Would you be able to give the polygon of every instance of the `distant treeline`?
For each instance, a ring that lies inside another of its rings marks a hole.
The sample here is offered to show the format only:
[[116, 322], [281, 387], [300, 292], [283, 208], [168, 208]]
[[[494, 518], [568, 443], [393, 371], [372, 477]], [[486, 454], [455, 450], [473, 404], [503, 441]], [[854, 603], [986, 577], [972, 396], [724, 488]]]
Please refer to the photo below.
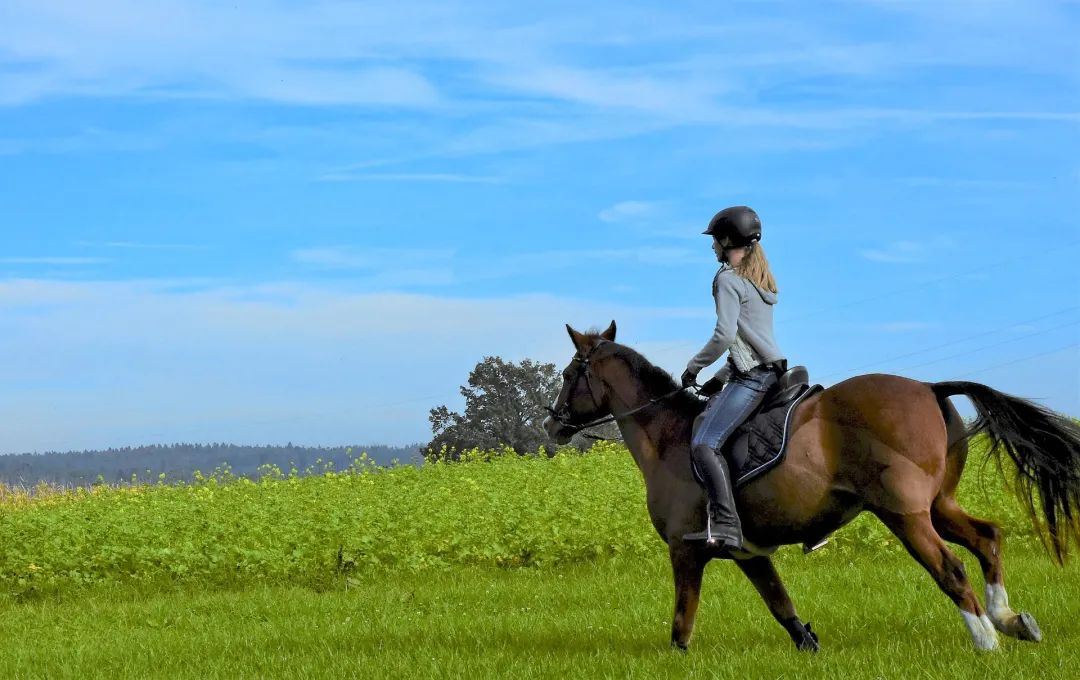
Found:
[[42, 481], [54, 484], [81, 485], [102, 481], [108, 483], [128, 483], [135, 476], [142, 482], [158, 481], [163, 473], [167, 482], [192, 481], [197, 470], [207, 476], [217, 468], [228, 465], [232, 474], [254, 478], [261, 476], [260, 466], [273, 465], [288, 475], [293, 467], [301, 474], [324, 471], [330, 462], [337, 471], [346, 468], [364, 452], [378, 465], [389, 465], [395, 459], [402, 464], [413, 464], [421, 460], [419, 445], [400, 447], [373, 445], [360, 445], [348, 447], [318, 448], [295, 446], [290, 443], [283, 446], [241, 446], [229, 444], [180, 444], [117, 448], [94, 451], [0, 455], [0, 482], [5, 484], [30, 486]]

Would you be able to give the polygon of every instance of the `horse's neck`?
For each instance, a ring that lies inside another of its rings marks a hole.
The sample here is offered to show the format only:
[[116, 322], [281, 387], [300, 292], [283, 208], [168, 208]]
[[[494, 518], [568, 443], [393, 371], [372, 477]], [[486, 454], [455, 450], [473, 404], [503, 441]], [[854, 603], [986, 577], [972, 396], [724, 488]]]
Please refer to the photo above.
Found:
[[631, 417], [619, 422], [619, 429], [628, 450], [646, 479], [647, 484], [652, 473], [662, 457], [662, 453], [659, 440], [647, 429]]
[[[686, 417], [681, 414], [675, 414], [668, 403], [661, 402], [649, 406], [634, 414], [618, 419], [617, 423], [625, 443], [636, 463], [648, 482], [648, 478], [664, 455], [665, 448], [670, 446], [671, 428], [663, 428], [662, 425], [673, 415], [677, 418]], [[613, 391], [611, 402], [612, 412], [617, 414], [631, 411], [662, 395], [651, 395], [634, 376], [622, 376], [620, 383], [624, 387]], [[675, 431], [682, 431], [682, 426], [675, 426]], [[666, 415], [659, 412], [666, 411]]]

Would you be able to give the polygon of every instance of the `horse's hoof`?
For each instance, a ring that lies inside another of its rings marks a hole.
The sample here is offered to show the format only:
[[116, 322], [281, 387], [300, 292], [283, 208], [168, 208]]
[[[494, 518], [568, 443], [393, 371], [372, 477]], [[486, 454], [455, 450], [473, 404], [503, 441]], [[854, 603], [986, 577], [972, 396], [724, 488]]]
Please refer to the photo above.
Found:
[[673, 640], [672, 639], [671, 644], [672, 649], [684, 654], [689, 652], [689, 644]]
[[1026, 612], [1020, 612], [1016, 618], [1016, 625], [1017, 631], [1015, 637], [1020, 640], [1035, 642], [1041, 642], [1042, 638], [1042, 633], [1036, 621], [1032, 615]]
[[818, 652], [820, 650], [820, 646], [818, 636], [811, 630], [811, 626], [808, 622], [805, 626], [805, 632], [802, 639], [797, 646], [798, 651]]

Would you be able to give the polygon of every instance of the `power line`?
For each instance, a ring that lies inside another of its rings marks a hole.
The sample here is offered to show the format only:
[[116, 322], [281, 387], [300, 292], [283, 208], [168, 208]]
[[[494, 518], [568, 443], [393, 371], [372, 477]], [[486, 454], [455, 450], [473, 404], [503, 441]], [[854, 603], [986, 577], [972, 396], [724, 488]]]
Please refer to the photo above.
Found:
[[[782, 326], [793, 321], [798, 321], [817, 316], [823, 313], [846, 308], [926, 287], [931, 285], [981, 272], [985, 269], [1014, 262], [1015, 258], [1011, 257], [985, 264], [976, 269], [972, 269], [942, 277], [918, 284], [907, 286], [873, 296], [843, 303], [819, 309], [800, 316], [781, 319], [776, 322], [776, 326]], [[655, 353], [661, 353], [680, 346], [689, 341], [679, 341], [657, 346], [654, 350]], [[1053, 252], [1060, 252], [1080, 245], [1080, 241], [1074, 241], [1055, 248]], [[965, 341], [959, 340], [952, 342], [893, 358], [900, 358], [957, 342]], [[1077, 308], [1073, 307], [1049, 315], [1030, 320], [1034, 321]], [[967, 338], [973, 339], [993, 332], [993, 330]], [[837, 372], [829, 375], [837, 375]]]
[[819, 377], [823, 379], [888, 363], [895, 360], [920, 354], [986, 336], [1005, 331], [1016, 326], [1031, 323], [1079, 309], [1080, 307], [1072, 306], [1041, 316], [1016, 322], [997, 328], [955, 340], [927, 347], [858, 366], [827, 374]]
[[1013, 342], [1019, 341], [1054, 331], [1063, 328], [1080, 324], [1080, 320], [1075, 320], [1070, 322], [1025, 335], [995, 343], [956, 354], [951, 355], [930, 361], [914, 365], [904, 367], [897, 370], [904, 371], [914, 369], [967, 355]]
[[1067, 345], [1050, 350], [1026, 356], [1018, 359], [989, 366], [958, 375], [958, 378], [970, 376], [990, 370], [1023, 362], [1028, 360], [1062, 351], [1072, 348], [1080, 347], [1080, 343], [1074, 342]]
[[[984, 264], [977, 268], [938, 278], [919, 284], [897, 289], [870, 297], [860, 299], [824, 308], [796, 317], [790, 317], [784, 320], [785, 323], [814, 317], [824, 312], [836, 310], [874, 301], [909, 291], [918, 289], [983, 271], [989, 268], [1016, 262], [1014, 257], [1009, 257], [1004, 259]], [[1080, 241], [1074, 241], [1053, 249], [1056, 253], [1077, 246]]]

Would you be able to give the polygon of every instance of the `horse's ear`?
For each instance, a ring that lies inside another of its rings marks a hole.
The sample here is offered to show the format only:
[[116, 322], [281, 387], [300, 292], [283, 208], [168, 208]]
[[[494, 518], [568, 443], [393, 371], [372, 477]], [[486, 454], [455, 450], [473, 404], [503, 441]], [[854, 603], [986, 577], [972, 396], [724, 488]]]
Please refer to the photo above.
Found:
[[609, 341], [614, 341], [616, 334], [616, 324], [614, 320], [612, 320], [609, 326], [606, 330], [601, 333], [601, 337]]
[[575, 347], [578, 352], [582, 352], [586, 351], [587, 345], [587, 340], [585, 336], [575, 330], [568, 324], [566, 324], [566, 328]]

